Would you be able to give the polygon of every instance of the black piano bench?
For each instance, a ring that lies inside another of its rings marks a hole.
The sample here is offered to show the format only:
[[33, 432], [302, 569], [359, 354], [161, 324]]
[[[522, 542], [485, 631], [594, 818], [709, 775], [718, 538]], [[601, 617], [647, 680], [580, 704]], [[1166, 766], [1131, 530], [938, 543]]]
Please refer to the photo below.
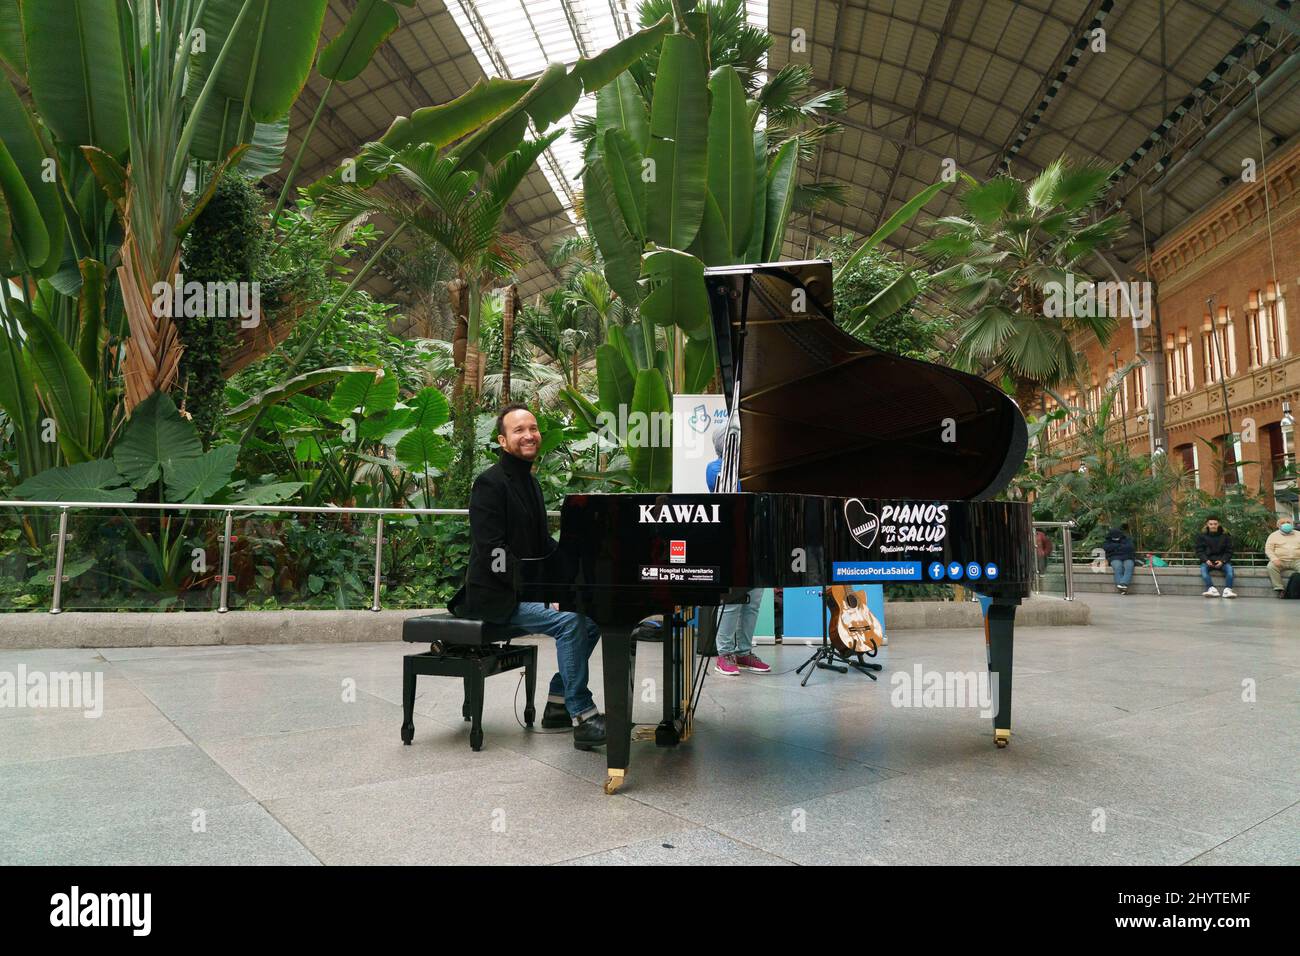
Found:
[[463, 718], [471, 723], [470, 742], [472, 750], [480, 751], [484, 739], [481, 726], [485, 677], [524, 667], [526, 691], [525, 725], [531, 729], [535, 718], [534, 704], [537, 670], [537, 647], [533, 645], [510, 646], [510, 640], [528, 633], [520, 628], [458, 618], [442, 614], [413, 617], [403, 621], [403, 641], [430, 644], [430, 651], [405, 655], [403, 673], [403, 702], [404, 720], [401, 730], [403, 744], [411, 745], [414, 735], [413, 719], [417, 677], [423, 675], [461, 677], [464, 683]]

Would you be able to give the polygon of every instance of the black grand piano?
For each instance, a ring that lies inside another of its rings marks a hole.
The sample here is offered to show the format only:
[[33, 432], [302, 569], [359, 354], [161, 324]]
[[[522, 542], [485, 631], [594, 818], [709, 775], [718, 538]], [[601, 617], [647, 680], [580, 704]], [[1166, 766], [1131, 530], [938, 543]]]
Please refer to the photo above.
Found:
[[561, 512], [558, 561], [549, 561], [523, 589], [524, 599], [554, 601], [590, 616], [601, 626], [608, 758], [607, 794], [622, 785], [630, 762], [636, 641], [652, 616], [662, 615], [664, 718], [652, 735], [659, 745], [674, 745], [689, 736], [694, 663], [691, 609], [721, 605], [748, 588], [877, 583], [957, 582], [992, 598], [988, 614], [988, 667], [997, 677], [996, 745], [1005, 747], [1010, 737], [1013, 627], [1016, 607], [1028, 593], [1034, 568], [1030, 505], [988, 500], [1004, 488], [1025, 458], [1026, 424], [1014, 402], [985, 379], [868, 348], [833, 324], [832, 264], [824, 260], [713, 268], [706, 271], [723, 390], [740, 421], [739, 488], [736, 494], [588, 494], [567, 496]]

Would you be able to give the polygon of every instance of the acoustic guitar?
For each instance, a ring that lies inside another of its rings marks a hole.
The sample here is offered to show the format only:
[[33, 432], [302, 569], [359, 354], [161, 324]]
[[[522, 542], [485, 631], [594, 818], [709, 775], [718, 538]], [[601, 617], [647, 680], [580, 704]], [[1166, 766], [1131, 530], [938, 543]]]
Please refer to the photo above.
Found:
[[841, 655], [865, 655], [874, 657], [883, 639], [880, 623], [868, 608], [866, 592], [851, 590], [845, 585], [835, 585], [826, 588], [826, 601], [831, 613], [831, 618], [828, 631], [831, 643]]

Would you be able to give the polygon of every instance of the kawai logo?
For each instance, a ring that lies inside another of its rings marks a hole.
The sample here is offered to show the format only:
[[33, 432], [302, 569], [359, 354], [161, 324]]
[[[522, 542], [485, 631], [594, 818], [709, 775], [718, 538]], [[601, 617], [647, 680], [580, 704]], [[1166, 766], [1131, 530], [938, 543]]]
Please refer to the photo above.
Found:
[[879, 531], [880, 524], [876, 515], [868, 511], [859, 499], [854, 498], [846, 501], [844, 507], [844, 515], [851, 534], [856, 541], [863, 547], [869, 549], [875, 541]]
[[651, 505], [641, 504], [639, 508], [639, 523], [650, 523], [657, 524], [664, 523], [687, 524], [701, 523], [720, 524], [720, 504], [675, 504]]

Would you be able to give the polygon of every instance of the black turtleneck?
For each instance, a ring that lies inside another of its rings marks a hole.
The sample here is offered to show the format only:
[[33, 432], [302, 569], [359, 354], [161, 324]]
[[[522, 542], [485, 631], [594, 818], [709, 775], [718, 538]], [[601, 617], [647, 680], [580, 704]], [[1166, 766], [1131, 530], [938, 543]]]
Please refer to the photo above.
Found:
[[522, 557], [537, 557], [546, 553], [547, 533], [544, 500], [539, 483], [532, 474], [532, 463], [503, 450], [498, 451], [500, 465], [525, 508], [526, 519], [523, 523], [529, 547], [527, 552], [518, 555]]

